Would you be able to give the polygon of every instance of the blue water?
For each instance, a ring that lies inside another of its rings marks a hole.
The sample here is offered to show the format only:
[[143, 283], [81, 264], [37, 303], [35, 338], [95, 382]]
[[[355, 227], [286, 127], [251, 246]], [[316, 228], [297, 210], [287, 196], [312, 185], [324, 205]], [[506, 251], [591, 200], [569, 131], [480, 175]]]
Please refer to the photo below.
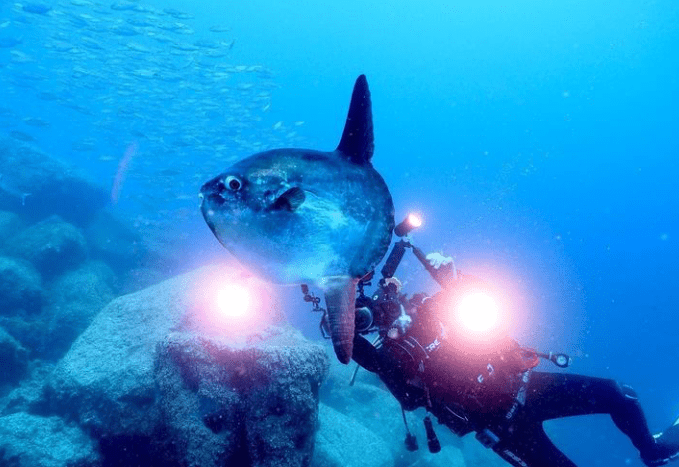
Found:
[[[209, 145], [220, 144], [235, 160], [254, 151], [231, 143], [234, 135], [265, 148], [288, 144], [331, 150], [339, 140], [354, 79], [365, 72], [372, 92], [376, 142], [374, 164], [391, 189], [399, 218], [414, 209], [426, 220], [413, 239], [423, 249], [452, 255], [461, 270], [502, 280], [513, 294], [512, 331], [523, 343], [546, 350], [564, 351], [574, 356], [573, 372], [615, 378], [632, 385], [639, 394], [652, 428], [659, 431], [679, 414], [679, 373], [675, 370], [679, 264], [679, 200], [677, 196], [679, 105], [679, 5], [672, 1], [535, 1], [323, 2], [254, 0], [246, 2], [148, 0], [143, 5], [183, 10], [196, 16], [187, 22], [196, 32], [188, 41], [217, 36], [208, 29], [217, 24], [231, 28], [219, 40], [236, 40], [227, 57], [210, 63], [261, 65], [272, 71], [274, 86], [264, 86], [268, 76], [252, 80], [268, 96], [251, 107], [252, 119], [237, 133], [225, 113], [188, 131], [188, 143], [160, 147], [130, 133], [130, 128], [154, 134], [181, 129], [196, 111], [196, 92], [165, 81], [131, 80], [132, 95], [111, 94], [110, 100], [99, 100], [103, 89], [70, 87], [69, 83], [102, 81], [73, 72], [81, 59], [74, 52], [43, 48], [46, 41], [79, 39], [91, 26], [55, 22], [54, 17], [18, 11], [11, 4], [0, 5], [0, 38], [19, 38], [22, 44], [0, 48], [0, 105], [17, 113], [3, 133], [16, 129], [34, 134], [38, 146], [82, 165], [109, 190], [126, 146], [137, 140], [141, 150], [113, 209], [132, 219], [161, 219], [164, 211], [182, 214], [161, 228], [168, 248], [191, 251], [183, 256], [187, 268], [224, 254], [200, 219], [195, 200], [176, 197], [195, 194], [207, 175], [215, 175]], [[635, 451], [607, 419], [587, 417], [554, 424], [555, 440], [578, 465], [640, 466]], [[140, 38], [97, 33], [104, 46], [120, 51], [118, 63], [82, 58], [82, 68], [107, 74], [113, 69], [144, 69], [146, 54], [123, 48], [127, 41], [145, 43]], [[313, 337], [317, 326], [297, 295], [291, 292], [290, 320]], [[435, 290], [412, 258], [401, 266], [409, 288]], [[41, 91], [56, 93], [93, 110], [90, 116], [37, 96]], [[173, 54], [180, 74], [191, 68], [200, 50]], [[27, 71], [64, 71], [25, 87]], [[53, 123], [47, 129], [26, 128], [20, 119], [38, 116]], [[167, 88], [181, 110], [166, 112], [158, 99]], [[73, 151], [72, 142], [91, 138], [95, 152]], [[224, 101], [211, 82], [199, 91], [212, 95], [217, 106]], [[14, 49], [31, 55], [36, 61], [18, 64]], [[167, 167], [179, 172], [167, 181], [157, 179]], [[63, 0], [54, 10], [71, 12], [78, 8]], [[255, 94], [244, 91], [235, 98], [250, 103]], [[217, 141], [221, 126], [225, 128], [223, 141]], [[113, 106], [114, 113], [97, 113]]]

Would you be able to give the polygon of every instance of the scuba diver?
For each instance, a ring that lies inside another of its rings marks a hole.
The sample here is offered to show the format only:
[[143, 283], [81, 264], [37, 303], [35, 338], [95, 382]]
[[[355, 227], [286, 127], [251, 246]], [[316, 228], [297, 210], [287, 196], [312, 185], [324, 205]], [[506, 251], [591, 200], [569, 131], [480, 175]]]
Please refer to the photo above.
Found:
[[[377, 374], [406, 412], [423, 407], [459, 437], [476, 431], [476, 438], [510, 464], [517, 467], [577, 467], [548, 438], [541, 425], [546, 420], [577, 415], [609, 414], [619, 430], [629, 437], [647, 466], [663, 466], [679, 454], [679, 420], [663, 432], [655, 435], [651, 434], [636, 394], [632, 388], [609, 379], [570, 374], [533, 371], [540, 358], [548, 359], [558, 366], [567, 368], [571, 359], [564, 354], [542, 354], [519, 345], [516, 341], [497, 331], [476, 329], [476, 333], [463, 329], [465, 319], [472, 321], [487, 314], [494, 304], [485, 293], [489, 287], [484, 282], [459, 272], [450, 258], [437, 253], [426, 255], [411, 243], [407, 235], [417, 223], [407, 218], [393, 230], [402, 239], [395, 244], [381, 272], [382, 278], [375, 293], [370, 296], [364, 295], [364, 286], [369, 285], [372, 275], [359, 282], [353, 358], [361, 367]], [[401, 292], [401, 285], [394, 273], [404, 254], [409, 247], [442, 289], [432, 296], [416, 294], [409, 298]], [[425, 416], [424, 423], [430, 452], [437, 452], [441, 449], [430, 417]], [[306, 301], [313, 302], [314, 310], [324, 312], [320, 331], [327, 337], [326, 314], [318, 305], [320, 299], [310, 294], [306, 286], [302, 286]], [[406, 446], [411, 450], [417, 449], [417, 442], [406, 425]], [[378, 338], [372, 343], [362, 335], [376, 332]]]

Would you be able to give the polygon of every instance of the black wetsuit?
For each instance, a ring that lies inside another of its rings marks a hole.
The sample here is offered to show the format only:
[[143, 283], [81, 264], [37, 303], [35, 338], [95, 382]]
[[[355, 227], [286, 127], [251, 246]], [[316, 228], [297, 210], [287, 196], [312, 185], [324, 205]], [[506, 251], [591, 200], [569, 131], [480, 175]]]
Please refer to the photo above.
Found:
[[423, 406], [455, 433], [461, 436], [476, 430], [478, 438], [512, 465], [519, 467], [576, 467], [546, 436], [541, 424], [546, 420], [568, 416], [609, 413], [617, 427], [630, 438], [635, 447], [643, 454], [652, 452], [655, 443], [635, 394], [629, 387], [620, 385], [612, 380], [579, 375], [515, 370], [503, 371], [501, 361], [494, 361], [492, 376], [486, 371], [484, 380], [480, 381], [484, 368], [476, 375], [467, 368], [454, 367], [460, 359], [450, 359], [450, 353], [445, 354], [446, 341], [439, 338], [439, 346], [428, 347], [437, 336], [425, 336], [413, 325], [413, 336], [406, 335], [397, 340], [383, 339], [384, 344], [377, 348], [360, 335], [355, 336], [353, 358], [358, 364], [370, 371], [376, 373], [407, 411]]

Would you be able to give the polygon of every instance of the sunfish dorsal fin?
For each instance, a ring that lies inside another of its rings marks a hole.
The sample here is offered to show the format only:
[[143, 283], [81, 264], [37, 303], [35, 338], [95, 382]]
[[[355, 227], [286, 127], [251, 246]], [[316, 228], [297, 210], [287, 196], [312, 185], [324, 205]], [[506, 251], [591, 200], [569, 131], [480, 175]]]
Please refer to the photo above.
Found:
[[328, 316], [328, 323], [334, 349], [338, 359], [342, 363], [347, 364], [351, 361], [353, 350], [353, 343], [355, 327], [355, 308], [356, 288], [357, 280], [347, 277], [334, 277], [328, 279], [324, 286], [326, 304]]
[[344, 129], [340, 142], [336, 150], [356, 164], [369, 164], [373, 155], [374, 145], [374, 139], [370, 93], [365, 75], [360, 75], [356, 80]]

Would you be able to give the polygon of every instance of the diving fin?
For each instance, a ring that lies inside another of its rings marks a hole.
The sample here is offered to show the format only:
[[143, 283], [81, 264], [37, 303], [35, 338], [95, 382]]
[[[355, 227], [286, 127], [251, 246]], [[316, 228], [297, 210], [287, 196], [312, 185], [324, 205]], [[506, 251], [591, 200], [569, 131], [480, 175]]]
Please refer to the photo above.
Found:
[[323, 287], [325, 294], [325, 298], [328, 316], [328, 323], [332, 341], [335, 352], [339, 361], [344, 364], [348, 364], [351, 360], [353, 349], [353, 343], [355, 327], [355, 301], [357, 280], [347, 277], [335, 277], [327, 279]]
[[671, 426], [662, 432], [654, 435], [653, 436], [655, 440], [655, 449], [652, 457], [648, 458], [642, 455], [642, 459], [647, 466], [652, 467], [661, 466], [666, 464], [670, 461], [679, 457], [679, 417]]

